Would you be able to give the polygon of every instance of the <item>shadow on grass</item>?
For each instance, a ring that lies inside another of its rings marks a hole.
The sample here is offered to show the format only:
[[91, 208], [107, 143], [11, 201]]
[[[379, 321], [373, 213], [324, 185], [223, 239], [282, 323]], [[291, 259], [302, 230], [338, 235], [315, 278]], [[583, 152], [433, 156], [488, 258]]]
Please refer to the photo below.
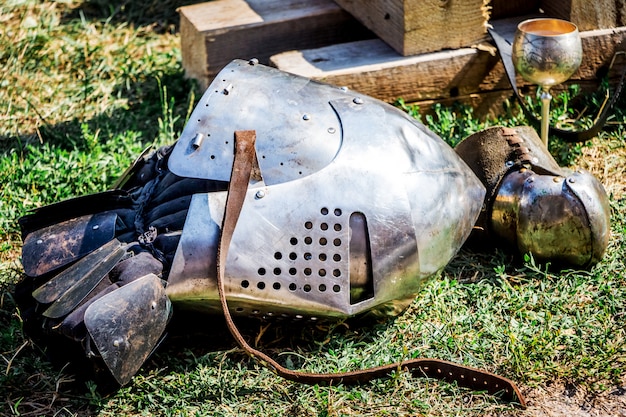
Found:
[[100, 20], [104, 20], [114, 23], [128, 23], [138, 26], [147, 26], [152, 28], [156, 33], [164, 33], [168, 32], [173, 33], [177, 32], [179, 28], [179, 16], [177, 10], [180, 7], [193, 4], [200, 3], [207, 0], [147, 0], [143, 1], [123, 0], [91, 0], [84, 2], [79, 6], [63, 17], [65, 21], [77, 19]]
[[[84, 352], [78, 347], [57, 336], [59, 342], [65, 342], [57, 348], [52, 347], [44, 348], [24, 336], [19, 315], [7, 288], [3, 288], [1, 294], [4, 301], [0, 306], [0, 324], [13, 337], [0, 339], [0, 347], [3, 353], [14, 353], [14, 361], [0, 377], [0, 394], [12, 411], [7, 415], [68, 415], [77, 416], [97, 414], [104, 398], [115, 395], [121, 389], [101, 368], [94, 371], [93, 363], [84, 359]], [[227, 352], [237, 347], [221, 316], [204, 316], [188, 312], [176, 311], [168, 328], [168, 335], [156, 351], [145, 363], [137, 375], [148, 378], [155, 374], [167, 379], [167, 374], [178, 374], [195, 373], [197, 368], [213, 361], [211, 354], [226, 352], [225, 360], [230, 363], [239, 363], [242, 369], [255, 369], [260, 365], [239, 350]], [[367, 344], [373, 342], [379, 332], [390, 325], [391, 319], [376, 322], [359, 320], [333, 325], [323, 323], [296, 326], [286, 322], [269, 324], [253, 319], [236, 319], [239, 328], [250, 343], [282, 362], [289, 356], [292, 366], [301, 367], [304, 360], [300, 356], [313, 357], [333, 347], [337, 343]], [[209, 392], [203, 392], [201, 401], [220, 401], [218, 397]], [[233, 382], [233, 389], [243, 395], [251, 393], [238, 391], [250, 389]], [[254, 342], [263, 326], [263, 336]], [[295, 352], [295, 355], [278, 355], [285, 352]]]
[[[195, 81], [184, 77], [184, 73], [182, 69], [176, 72], [161, 74], [147, 74], [143, 80], [130, 84], [118, 85], [111, 95], [125, 97], [128, 101], [127, 107], [104, 112], [86, 120], [78, 117], [56, 124], [49, 124], [40, 114], [41, 127], [35, 132], [29, 132], [16, 136], [0, 136], [0, 158], [13, 148], [23, 150], [27, 144], [46, 143], [55, 148], [83, 151], [87, 149], [84, 139], [84, 132], [98, 133], [100, 142], [105, 142], [114, 137], [123, 135], [130, 131], [139, 132], [142, 145], [151, 144], [159, 134], [160, 127], [159, 120], [165, 117], [164, 110], [170, 110], [176, 119], [175, 125], [170, 127], [179, 132], [183, 126], [185, 113], [192, 97], [199, 97], [201, 93]], [[163, 104], [163, 89], [166, 89], [168, 102]]]

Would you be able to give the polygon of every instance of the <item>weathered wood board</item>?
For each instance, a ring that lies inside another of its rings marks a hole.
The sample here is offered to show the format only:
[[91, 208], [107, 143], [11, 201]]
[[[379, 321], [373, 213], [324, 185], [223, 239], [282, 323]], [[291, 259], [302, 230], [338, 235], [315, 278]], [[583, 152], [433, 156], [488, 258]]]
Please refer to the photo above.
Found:
[[548, 16], [571, 21], [577, 25], [581, 31], [618, 27], [625, 25], [622, 17], [625, 0], [506, 0], [491, 0], [490, 5], [491, 9], [490, 13], [492, 20], [535, 13], [543, 13]]
[[205, 89], [221, 68], [233, 59], [239, 58], [244, 59], [257, 58], [262, 63], [267, 64], [271, 55], [287, 50], [310, 48], [367, 38], [373, 38], [373, 34], [331, 0], [215, 0], [210, 2], [196, 4], [179, 8], [182, 58], [184, 68], [187, 76], [199, 80], [201, 86]]
[[[332, 84], [343, 86], [388, 102], [393, 102], [399, 98], [426, 106], [435, 102], [449, 102], [458, 100], [472, 103], [478, 114], [484, 115], [493, 111], [498, 102], [493, 99], [499, 93], [511, 96], [511, 88], [499, 58], [493, 49], [462, 48], [407, 57], [400, 55], [379, 39], [374, 39], [307, 50], [285, 52], [271, 57], [271, 65], [283, 70]], [[626, 27], [582, 32], [584, 56], [583, 64], [570, 80], [577, 83], [598, 81], [597, 74], [605, 72], [616, 51], [623, 50], [626, 43]], [[518, 17], [493, 23], [499, 33], [511, 40], [517, 23], [524, 18]], [[528, 85], [523, 79], [517, 78], [518, 86]]]
[[[180, 8], [183, 63], [187, 76], [198, 79], [205, 89], [220, 69], [234, 58], [258, 58], [261, 63], [273, 65], [280, 69], [338, 85], [342, 85], [389, 102], [399, 98], [428, 107], [434, 102], [447, 103], [458, 100], [472, 103], [479, 114], [484, 114], [499, 106], [498, 96], [511, 96], [511, 90], [499, 60], [483, 31], [486, 0], [458, 1], [420, 1], [420, 7], [438, 7], [439, 12], [456, 14], [458, 20], [464, 4], [473, 4], [473, 13], [480, 10], [481, 42], [472, 43], [467, 36], [463, 44], [478, 47], [455, 47], [451, 49], [405, 56], [368, 30], [346, 11], [330, 0], [216, 0]], [[626, 0], [599, 0], [595, 2], [580, 0], [489, 0], [494, 15], [514, 17], [490, 21], [501, 33], [512, 39], [516, 24], [526, 18], [549, 14], [517, 15], [518, 10], [547, 9], [552, 17], [570, 19], [583, 28], [590, 26], [595, 30], [583, 30], [584, 62], [571, 81], [584, 85], [596, 82], [596, 74], [603, 72], [615, 51], [623, 48], [625, 27], [621, 25], [612, 30], [597, 30], [598, 27], [611, 27], [626, 20]], [[338, 0], [343, 5], [368, 7], [387, 21], [400, 16], [404, 19], [422, 17], [426, 23], [427, 10], [417, 7], [406, 13], [396, 0]], [[445, 34], [435, 34], [442, 28], [432, 24], [433, 41], [425, 40], [426, 49], [442, 48], [431, 43], [447, 39]], [[458, 27], [447, 21], [446, 32], [456, 32]], [[524, 85], [524, 81], [518, 78], [518, 85]], [[401, 1], [403, 7], [411, 2]], [[421, 27], [415, 26], [416, 34]]]
[[453, 49], [469, 46], [486, 38], [486, 27], [489, 17], [489, 0], [335, 0], [339, 5], [349, 12], [379, 37], [400, 54], [406, 56], [446, 49]]
[[545, 0], [540, 3], [540, 8], [544, 11], [546, 15], [570, 21], [577, 25], [580, 31], [586, 31], [596, 29], [611, 28], [619, 26], [618, 9], [617, 0]]

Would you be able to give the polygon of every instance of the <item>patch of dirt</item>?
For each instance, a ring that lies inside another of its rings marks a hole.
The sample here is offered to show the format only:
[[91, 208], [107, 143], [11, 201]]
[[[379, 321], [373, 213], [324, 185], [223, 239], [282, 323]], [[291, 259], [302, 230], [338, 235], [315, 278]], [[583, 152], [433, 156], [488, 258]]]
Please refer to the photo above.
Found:
[[626, 147], [622, 141], [615, 140], [609, 144], [605, 143], [606, 139], [595, 138], [590, 145], [582, 148], [582, 154], [577, 164], [582, 168], [589, 171], [600, 180], [607, 192], [607, 194], [617, 200], [626, 196], [626, 183], [623, 179], [626, 175]]
[[567, 384], [556, 384], [550, 387], [533, 389], [525, 392], [528, 405], [528, 409], [519, 415], [538, 417], [626, 417], [626, 379], [620, 386], [609, 389], [604, 392], [592, 394], [581, 388]]

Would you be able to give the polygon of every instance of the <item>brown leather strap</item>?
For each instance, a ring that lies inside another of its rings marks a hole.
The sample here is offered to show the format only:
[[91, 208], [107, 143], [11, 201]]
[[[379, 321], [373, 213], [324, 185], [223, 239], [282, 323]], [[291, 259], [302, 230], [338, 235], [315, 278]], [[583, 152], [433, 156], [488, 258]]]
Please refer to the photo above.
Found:
[[286, 368], [264, 353], [250, 346], [241, 334], [235, 324], [228, 308], [224, 287], [225, 268], [228, 250], [237, 221], [245, 200], [255, 155], [255, 131], [235, 131], [235, 155], [226, 204], [218, 252], [217, 267], [217, 285], [222, 309], [230, 332], [245, 352], [272, 369], [277, 375], [292, 381], [309, 384], [346, 384], [366, 382], [373, 379], [385, 377], [397, 370], [408, 370], [419, 376], [425, 376], [455, 382], [460, 386], [480, 391], [501, 395], [504, 400], [516, 403], [525, 408], [525, 399], [515, 384], [506, 378], [484, 371], [450, 362], [434, 359], [418, 359], [350, 372], [324, 374], [295, 371]]

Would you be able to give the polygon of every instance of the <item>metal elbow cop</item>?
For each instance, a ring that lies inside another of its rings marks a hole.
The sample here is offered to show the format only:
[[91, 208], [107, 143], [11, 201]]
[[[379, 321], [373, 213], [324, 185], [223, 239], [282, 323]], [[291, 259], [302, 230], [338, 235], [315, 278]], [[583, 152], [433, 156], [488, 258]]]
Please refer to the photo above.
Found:
[[198, 104], [176, 145], [139, 160], [123, 179], [121, 188], [42, 208], [20, 220], [24, 237], [23, 264], [28, 278], [22, 284], [24, 314], [48, 333], [60, 333], [80, 342], [90, 356], [100, 357], [119, 383], [127, 383], [159, 340], [170, 314], [170, 300], [178, 306], [220, 312], [215, 276], [219, 237], [234, 155], [234, 131], [255, 130], [257, 139], [255, 169], [228, 252], [225, 279], [229, 309], [235, 314], [264, 317], [286, 316], [296, 320], [347, 317], [362, 313], [397, 314], [409, 304], [425, 280], [442, 269], [466, 240], [481, 210], [486, 189], [459, 156], [438, 137], [401, 111], [380, 101], [250, 62], [234, 61], [220, 72]]
[[600, 261], [608, 245], [610, 233], [610, 216], [609, 199], [601, 183], [587, 171], [560, 167], [548, 152], [535, 131], [528, 127], [505, 128], [493, 127], [477, 133], [467, 138], [458, 145], [456, 150], [486, 186], [487, 194], [481, 215], [474, 231], [476, 240], [511, 247], [520, 254], [532, 254], [536, 260], [569, 267], [587, 268]]

